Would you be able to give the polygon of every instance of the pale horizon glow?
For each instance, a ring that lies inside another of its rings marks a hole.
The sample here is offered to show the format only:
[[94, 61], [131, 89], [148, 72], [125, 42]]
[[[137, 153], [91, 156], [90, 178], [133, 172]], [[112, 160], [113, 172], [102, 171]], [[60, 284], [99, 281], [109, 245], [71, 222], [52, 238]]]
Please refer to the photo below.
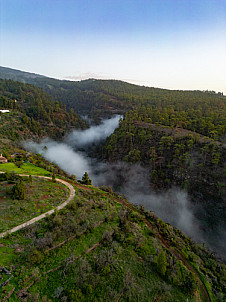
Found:
[[226, 0], [220, 0], [126, 0], [122, 1], [116, 0], [38, 0], [0, 0], [0, 65], [6, 67], [39, 74], [59, 79], [80, 80], [89, 78], [121, 80], [135, 84], [170, 89], [195, 90], [212, 90], [226, 93]]

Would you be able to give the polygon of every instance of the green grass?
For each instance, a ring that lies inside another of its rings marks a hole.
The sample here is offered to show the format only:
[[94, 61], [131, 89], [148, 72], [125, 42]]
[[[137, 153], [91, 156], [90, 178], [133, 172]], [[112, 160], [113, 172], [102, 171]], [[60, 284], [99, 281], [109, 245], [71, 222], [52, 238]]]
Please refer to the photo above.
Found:
[[18, 174], [39, 175], [49, 176], [50, 174], [50, 172], [42, 168], [36, 166], [30, 163], [25, 163], [19, 168], [13, 163], [3, 163], [5, 164], [0, 164], [0, 171], [5, 172], [9, 172], [13, 171]]
[[[190, 302], [196, 301], [195, 297], [177, 283], [177, 279], [169, 279], [177, 276], [177, 271], [173, 272], [177, 266], [173, 264], [176, 260], [172, 261], [172, 255], [153, 234], [142, 220], [137, 218], [133, 212], [126, 212], [126, 219], [122, 219], [125, 209], [122, 205], [97, 190], [85, 190], [79, 187], [75, 200], [62, 210], [25, 229], [19, 231], [4, 238], [0, 238], [0, 264], [9, 269], [11, 265], [15, 265], [13, 272], [13, 277], [5, 288], [7, 294], [15, 285], [16, 289], [9, 301], [19, 301], [17, 294], [19, 290], [29, 286], [30, 301], [44, 301], [46, 297], [54, 301], [81, 301], [119, 301], [153, 301], [157, 298], [162, 301], [174, 302], [184, 301], [188, 298]], [[163, 277], [158, 273], [156, 262], [157, 254], [165, 248], [167, 259], [167, 276]], [[85, 252], [98, 241], [100, 245], [87, 254]], [[7, 295], [0, 293], [0, 301]], [[7, 276], [3, 275], [3, 281], [7, 280]], [[72, 261], [73, 257], [79, 257], [80, 258]], [[201, 260], [197, 255], [199, 266]], [[52, 268], [57, 270], [49, 272]], [[36, 272], [38, 277], [33, 277]], [[111, 239], [108, 238], [110, 232]], [[101, 221], [100, 225], [96, 224]]]
[[6, 194], [6, 190], [10, 190], [15, 185], [9, 183], [5, 181], [0, 183], [0, 232], [6, 231], [22, 223], [27, 221], [32, 218], [50, 210], [61, 203], [66, 199], [68, 195], [68, 191], [64, 185], [57, 182], [55, 183], [46, 180], [40, 179], [33, 177], [33, 180], [31, 184], [25, 181], [26, 188], [25, 199], [23, 200], [19, 200], [13, 199], [10, 194]]

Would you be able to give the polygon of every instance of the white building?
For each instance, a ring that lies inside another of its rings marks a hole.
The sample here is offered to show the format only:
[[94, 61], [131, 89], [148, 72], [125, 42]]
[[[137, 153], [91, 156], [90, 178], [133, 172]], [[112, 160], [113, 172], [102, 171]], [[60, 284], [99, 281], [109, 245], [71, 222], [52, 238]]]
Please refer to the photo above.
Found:
[[3, 113], [9, 113], [11, 111], [7, 110], [4, 110], [0, 109], [0, 112]]

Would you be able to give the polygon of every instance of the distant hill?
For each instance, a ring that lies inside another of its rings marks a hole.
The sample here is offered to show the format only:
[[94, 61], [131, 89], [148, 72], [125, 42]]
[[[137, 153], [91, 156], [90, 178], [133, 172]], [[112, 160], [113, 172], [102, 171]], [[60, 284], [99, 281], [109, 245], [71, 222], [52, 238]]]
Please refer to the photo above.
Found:
[[46, 77], [38, 74], [33, 73], [25, 72], [22, 71], [0, 66], [0, 77], [3, 79], [8, 79], [16, 81], [18, 81], [26, 83], [28, 79], [43, 78], [45, 78]]
[[189, 91], [169, 90], [150, 87], [139, 86], [116, 80], [100, 80], [92, 79], [74, 82], [65, 80], [59, 80], [21, 71], [3, 67], [0, 67], [0, 78], [6, 79], [10, 79], [39, 86], [46, 92], [53, 96], [55, 100], [60, 101], [66, 105], [67, 109], [73, 108], [79, 115], [91, 117], [94, 121], [99, 122], [101, 118], [111, 117], [114, 114], [125, 114], [128, 110], [133, 109], [138, 106], [174, 106], [182, 101], [186, 105], [180, 108], [193, 107], [193, 100], [195, 99], [201, 101], [204, 99], [214, 100], [222, 97], [221, 93], [196, 91]]

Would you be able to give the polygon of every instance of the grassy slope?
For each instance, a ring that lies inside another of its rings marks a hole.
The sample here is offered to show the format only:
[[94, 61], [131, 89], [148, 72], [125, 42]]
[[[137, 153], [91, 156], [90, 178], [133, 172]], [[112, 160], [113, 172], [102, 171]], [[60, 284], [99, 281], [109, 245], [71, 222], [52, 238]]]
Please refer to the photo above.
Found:
[[[217, 275], [216, 271], [210, 270], [215, 266], [220, 266], [213, 259], [209, 258], [212, 266], [207, 266], [204, 260], [207, 255], [205, 251], [199, 248], [177, 230], [161, 221], [152, 214], [143, 212], [135, 208], [125, 200], [112, 193], [106, 192], [91, 186], [82, 186], [75, 183], [77, 190], [77, 195], [74, 201], [63, 210], [36, 224], [0, 240], [0, 264], [8, 268], [13, 264], [12, 279], [4, 288], [5, 292], [0, 298], [4, 297], [14, 289], [10, 301], [19, 301], [18, 297], [23, 295], [30, 301], [41, 301], [41, 298], [47, 297], [53, 301], [71, 301], [152, 301], [156, 298], [163, 301], [185, 301], [187, 297], [191, 301], [196, 301], [196, 295], [206, 296], [197, 276], [202, 272], [204, 281], [210, 289], [207, 297], [210, 301], [209, 295], [213, 295], [212, 301], [218, 301], [215, 294], [211, 293], [214, 287], [213, 280], [216, 279], [218, 288], [223, 271], [221, 266], [221, 274]], [[193, 265], [199, 272], [194, 279], [198, 284], [197, 290], [193, 290], [194, 294], [188, 291], [191, 269]], [[163, 276], [160, 272], [157, 264], [160, 251], [164, 251], [167, 261], [166, 272]], [[3, 282], [10, 277], [3, 274]], [[215, 277], [211, 279], [211, 275]]]
[[30, 163], [25, 163], [19, 168], [13, 163], [6, 163], [4, 164], [0, 164], [0, 171], [5, 172], [9, 172], [13, 171], [18, 174], [38, 175], [49, 176], [50, 174], [50, 172], [42, 168], [36, 166]]
[[26, 191], [24, 200], [19, 200], [13, 199], [11, 195], [5, 193], [8, 191], [15, 185], [9, 183], [5, 181], [0, 182], [0, 232], [3, 232], [16, 226], [29, 220], [34, 217], [38, 216], [40, 214], [48, 211], [64, 201], [67, 196], [67, 190], [63, 185], [59, 183], [55, 183], [41, 179], [37, 179], [33, 178], [32, 183], [26, 182], [28, 179], [26, 176], [25, 180]]
[[[31, 283], [34, 279], [35, 282], [29, 291], [33, 294], [33, 298], [38, 291], [42, 297], [46, 295], [54, 300], [61, 300], [56, 297], [61, 297], [66, 296], [72, 301], [86, 301], [89, 295], [89, 301], [109, 297], [109, 292], [115, 300], [122, 294], [122, 301], [132, 294], [136, 296], [135, 291], [137, 287], [142, 288], [142, 292], [141, 297], [146, 300], [150, 297], [154, 298], [162, 288], [167, 287], [166, 291], [170, 291], [162, 278], [153, 271], [145, 269], [145, 265], [134, 250], [133, 244], [124, 244], [120, 241], [108, 242], [103, 240], [103, 234], [111, 233], [118, 226], [118, 214], [122, 208], [119, 204], [117, 207], [97, 191], [93, 191], [87, 194], [84, 190], [80, 189], [76, 201], [67, 209], [43, 222], [24, 231], [11, 236], [3, 241], [5, 251], [12, 254], [12, 259], [14, 258], [15, 248], [7, 251], [7, 247], [12, 247], [12, 243], [17, 243], [17, 251], [19, 246], [25, 249], [17, 260], [24, 262], [20, 275], [13, 280], [8, 286], [9, 291], [12, 286], [16, 286], [16, 291]], [[59, 233], [54, 237], [52, 246], [55, 246], [66, 239], [74, 236], [76, 237], [59, 247], [47, 252], [50, 247], [48, 243], [41, 247], [40, 243], [45, 238], [45, 234], [51, 233], [51, 238], [57, 229]], [[158, 242], [157, 245], [149, 234], [147, 246], [151, 255], [156, 253], [156, 249], [155, 245], [160, 247]], [[180, 301], [186, 297], [179, 289], [173, 288], [173, 298], [168, 301]], [[145, 225], [140, 222], [140, 227], [136, 226], [137, 231], [140, 235], [147, 236]], [[88, 249], [96, 243], [101, 243], [89, 253], [85, 254]], [[34, 230], [38, 238], [34, 239], [40, 244], [38, 250], [32, 234]], [[6, 257], [4, 265], [9, 265], [10, 257]], [[18, 298], [14, 294], [11, 301], [17, 301]], [[131, 232], [130, 241], [135, 236]], [[16, 269], [14, 274], [19, 273], [19, 269]], [[62, 274], [65, 274], [64, 282], [62, 279]], [[36, 272], [41, 278], [37, 279]], [[61, 291], [62, 283], [64, 283], [63, 289]], [[108, 217], [109, 221], [104, 221]], [[59, 268], [54, 271], [49, 270]], [[157, 285], [154, 288], [153, 283]], [[136, 275], [136, 283], [134, 278]], [[31, 240], [24, 239], [24, 237]]]

